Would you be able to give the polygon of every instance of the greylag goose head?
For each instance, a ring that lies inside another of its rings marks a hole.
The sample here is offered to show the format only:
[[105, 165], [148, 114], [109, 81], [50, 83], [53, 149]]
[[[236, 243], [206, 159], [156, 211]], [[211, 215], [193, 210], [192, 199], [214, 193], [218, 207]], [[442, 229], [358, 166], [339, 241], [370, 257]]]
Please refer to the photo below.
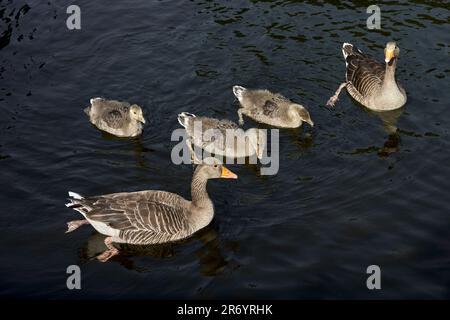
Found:
[[130, 105], [130, 118], [135, 120], [144, 124], [146, 123], [146, 121], [143, 115], [143, 113], [141, 107], [135, 104], [134, 103], [131, 107]]
[[231, 179], [237, 179], [238, 176], [225, 167], [219, 160], [213, 157], [208, 157], [202, 161], [202, 163], [198, 165], [194, 173], [194, 177], [207, 180], [212, 179], [220, 178]]
[[397, 47], [396, 42], [392, 41], [391, 41], [387, 43], [385, 49], [384, 48], [385, 58], [385, 63], [392, 65], [397, 58], [399, 57], [400, 49]]

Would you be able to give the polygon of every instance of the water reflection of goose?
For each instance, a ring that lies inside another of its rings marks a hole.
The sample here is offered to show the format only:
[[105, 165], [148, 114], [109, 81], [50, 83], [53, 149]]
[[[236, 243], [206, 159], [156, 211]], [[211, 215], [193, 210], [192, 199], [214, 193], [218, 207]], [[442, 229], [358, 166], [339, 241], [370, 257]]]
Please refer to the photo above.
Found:
[[399, 131], [397, 125], [398, 120], [403, 113], [405, 109], [398, 109], [396, 110], [379, 112], [373, 111], [369, 111], [376, 116], [381, 120], [384, 131], [388, 134], [388, 138], [385, 142], [383, 147], [379, 148], [378, 153], [379, 156], [387, 156], [398, 151], [401, 141]]
[[[108, 141], [113, 141], [120, 142], [124, 144], [128, 145], [133, 148], [133, 150], [136, 160], [138, 166], [142, 168], [146, 168], [145, 158], [144, 157], [144, 153], [149, 152], [154, 152], [154, 150], [150, 148], [145, 147], [143, 143], [143, 139], [142, 135], [136, 136], [137, 137], [128, 138], [118, 137], [103, 131], [101, 131], [102, 138]], [[114, 150], [120, 151], [123, 149], [117, 148]]]
[[138, 166], [142, 168], [146, 168], [145, 159], [143, 155], [146, 152], [153, 152], [154, 150], [144, 147], [142, 139], [142, 136], [139, 136], [132, 139], [133, 146], [133, 150], [136, 158], [137, 164]]
[[[193, 253], [198, 258], [201, 274], [208, 276], [214, 276], [221, 273], [228, 264], [223, 255], [221, 249], [217, 231], [212, 226], [208, 226], [190, 238], [173, 243], [157, 244], [144, 246], [138, 245], [120, 244], [121, 255], [115, 257], [112, 261], [116, 261], [126, 268], [130, 270], [141, 272], [145, 272], [151, 269], [144, 266], [137, 265], [132, 257], [149, 257], [157, 259], [161, 259], [173, 257], [181, 251], [180, 247], [184, 246], [192, 242], [200, 241], [203, 245]], [[82, 264], [94, 259], [105, 250], [104, 236], [95, 232], [90, 236], [85, 244], [80, 251], [80, 258]]]
[[360, 107], [369, 114], [380, 119], [382, 123], [383, 130], [389, 135], [387, 139], [382, 147], [377, 147], [373, 146], [366, 148], [360, 148], [350, 154], [361, 154], [375, 152], [381, 157], [386, 157], [393, 153], [398, 152], [401, 140], [400, 137], [400, 131], [397, 126], [397, 122], [400, 117], [403, 113], [405, 109], [399, 109], [390, 111], [376, 112], [363, 107], [356, 103]]
[[314, 146], [314, 137], [313, 133], [309, 132], [303, 133], [302, 128], [300, 127], [298, 128], [294, 128], [289, 130], [288, 133], [293, 144], [299, 148], [302, 152], [306, 151]]
[[398, 129], [397, 124], [398, 120], [403, 113], [405, 109], [398, 109], [396, 110], [380, 112], [374, 111], [370, 111], [370, 113], [378, 117], [382, 122], [383, 128], [387, 134], [391, 135], [392, 134], [397, 133]]

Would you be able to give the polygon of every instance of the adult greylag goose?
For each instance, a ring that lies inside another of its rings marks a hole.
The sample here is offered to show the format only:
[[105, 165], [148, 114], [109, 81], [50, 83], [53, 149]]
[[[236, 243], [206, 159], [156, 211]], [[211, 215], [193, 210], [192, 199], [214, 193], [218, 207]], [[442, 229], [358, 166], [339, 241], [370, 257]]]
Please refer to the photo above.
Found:
[[306, 122], [312, 126], [314, 125], [309, 113], [304, 106], [292, 102], [280, 94], [275, 94], [267, 90], [253, 90], [247, 89], [241, 86], [233, 86], [233, 93], [239, 101], [241, 107], [238, 112], [240, 126], [244, 124], [243, 115], [247, 116], [258, 122], [282, 128], [296, 128], [301, 126], [302, 122]]
[[229, 120], [222, 120], [206, 117], [198, 117], [191, 113], [183, 112], [178, 115], [178, 121], [185, 129], [188, 136], [186, 142], [194, 160], [199, 161], [196, 157], [192, 144], [212, 154], [233, 158], [240, 158], [249, 157], [255, 155], [261, 160], [263, 153], [267, 139], [265, 132], [260, 129], [252, 128], [245, 131], [235, 123]]
[[69, 192], [70, 202], [66, 206], [80, 212], [86, 219], [67, 222], [68, 228], [66, 232], [70, 232], [85, 224], [90, 224], [100, 233], [107, 236], [104, 242], [108, 249], [96, 258], [103, 262], [119, 253], [112, 243], [124, 243], [144, 245], [169, 242], [187, 238], [210, 223], [214, 215], [214, 206], [206, 191], [207, 180], [215, 178], [226, 178], [237, 179], [237, 176], [214, 159], [210, 158], [196, 168], [193, 175], [191, 186], [192, 201], [189, 201], [178, 195], [167, 191], [152, 190], [118, 193], [96, 196], [85, 197], [73, 192]]
[[332, 97], [328, 100], [327, 105], [331, 107], [335, 105], [341, 90], [345, 87], [350, 95], [358, 102], [367, 108], [378, 111], [384, 111], [397, 109], [402, 107], [407, 102], [407, 96], [405, 91], [400, 84], [396, 81], [395, 74], [398, 59], [400, 51], [395, 42], [387, 42], [385, 49], [385, 64], [380, 63], [371, 57], [362, 53], [361, 51], [351, 44], [347, 43], [343, 44], [342, 50], [346, 64], [346, 82], [342, 83]]
[[147, 121], [145, 121], [141, 107], [135, 104], [131, 105], [126, 102], [122, 102], [114, 100], [107, 100], [103, 98], [94, 98], [90, 100], [91, 106], [84, 109], [85, 113], [89, 116], [90, 122], [100, 129], [118, 137], [132, 137], [140, 135], [142, 133], [143, 125]]

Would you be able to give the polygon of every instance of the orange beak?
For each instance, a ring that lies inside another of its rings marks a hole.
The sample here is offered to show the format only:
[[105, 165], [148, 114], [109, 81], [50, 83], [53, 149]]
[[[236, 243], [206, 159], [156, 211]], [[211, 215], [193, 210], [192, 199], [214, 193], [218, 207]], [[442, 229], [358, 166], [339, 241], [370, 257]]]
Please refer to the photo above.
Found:
[[238, 177], [238, 176], [225, 167], [223, 165], [222, 167], [221, 178], [232, 179], [237, 179]]
[[395, 53], [394, 50], [385, 50], [385, 62], [387, 63], [391, 61], [391, 59], [395, 57]]

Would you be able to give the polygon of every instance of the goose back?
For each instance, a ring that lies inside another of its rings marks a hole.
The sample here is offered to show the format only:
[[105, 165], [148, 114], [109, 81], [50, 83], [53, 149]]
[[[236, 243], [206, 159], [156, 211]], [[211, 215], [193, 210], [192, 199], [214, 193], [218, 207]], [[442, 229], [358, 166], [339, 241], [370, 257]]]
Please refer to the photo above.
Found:
[[364, 54], [358, 49], [349, 44], [344, 44], [343, 49], [346, 65], [346, 81], [351, 82], [357, 91], [365, 98], [376, 94], [380, 89], [382, 85], [385, 73], [385, 66], [369, 56]]

